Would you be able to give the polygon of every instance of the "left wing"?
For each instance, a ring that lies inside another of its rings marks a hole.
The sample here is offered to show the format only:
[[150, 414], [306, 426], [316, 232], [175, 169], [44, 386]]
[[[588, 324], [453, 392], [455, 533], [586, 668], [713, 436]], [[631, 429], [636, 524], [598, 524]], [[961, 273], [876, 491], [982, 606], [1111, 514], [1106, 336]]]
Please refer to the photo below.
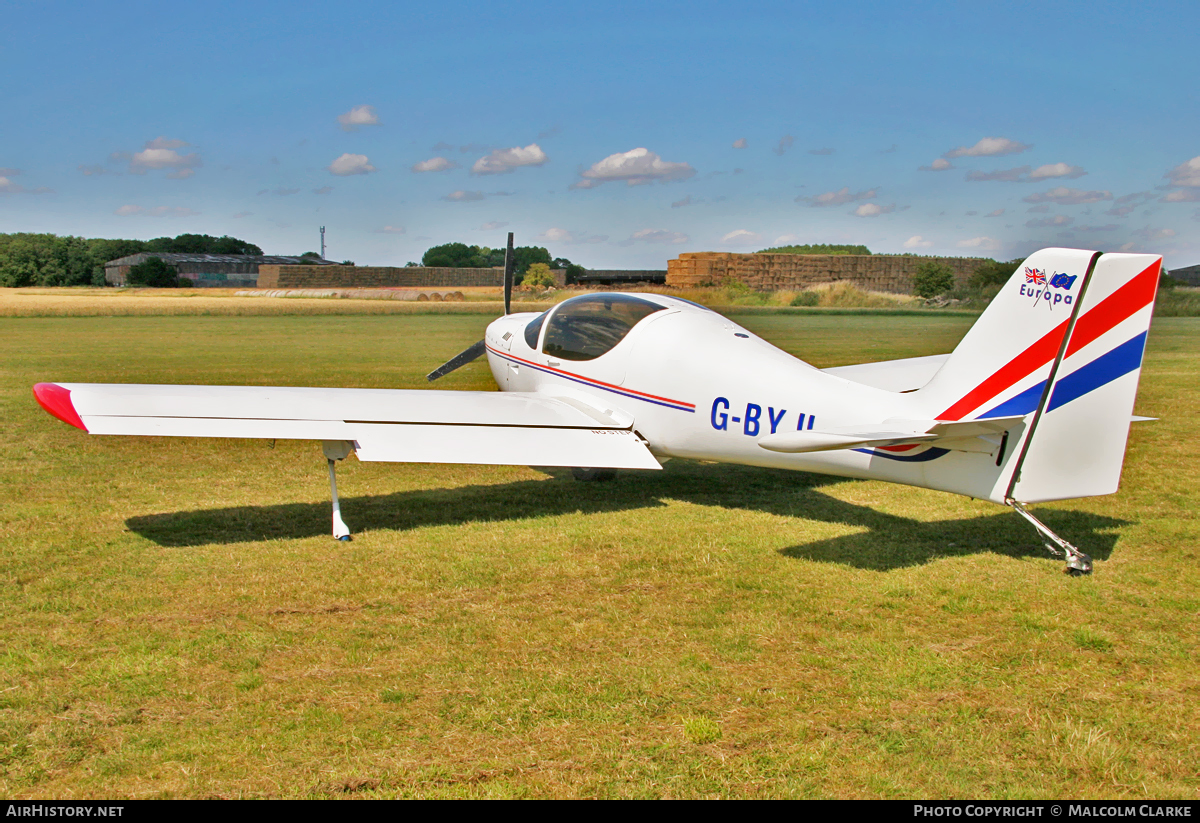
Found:
[[361, 461], [462, 463], [659, 469], [660, 465], [631, 425], [625, 425], [579, 402], [528, 393], [373, 389], [43, 383], [34, 387], [35, 397], [45, 410], [61, 420], [93, 434], [298, 439], [351, 442]]

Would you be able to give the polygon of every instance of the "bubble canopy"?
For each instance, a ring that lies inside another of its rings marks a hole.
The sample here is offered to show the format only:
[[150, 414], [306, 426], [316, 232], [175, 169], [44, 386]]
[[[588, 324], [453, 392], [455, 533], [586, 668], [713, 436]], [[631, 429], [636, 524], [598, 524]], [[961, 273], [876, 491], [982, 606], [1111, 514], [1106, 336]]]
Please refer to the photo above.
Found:
[[541, 351], [546, 355], [572, 361], [584, 361], [598, 358], [618, 345], [635, 325], [646, 317], [668, 307], [635, 296], [623, 294], [598, 294], [573, 298], [532, 320], [525, 330], [526, 341], [534, 348], [543, 324], [547, 325]]

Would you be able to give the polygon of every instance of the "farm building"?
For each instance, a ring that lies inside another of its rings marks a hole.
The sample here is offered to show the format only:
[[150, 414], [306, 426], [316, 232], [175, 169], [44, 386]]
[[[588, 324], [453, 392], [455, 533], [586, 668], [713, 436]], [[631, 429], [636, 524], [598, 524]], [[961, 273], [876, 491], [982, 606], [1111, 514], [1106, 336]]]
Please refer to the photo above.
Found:
[[1190, 286], [1200, 286], [1200, 264], [1187, 267], [1174, 269], [1169, 271], [1169, 275], [1173, 278]]
[[[109, 261], [105, 265], [105, 275], [107, 283], [114, 286], [125, 285], [130, 267], [141, 263], [156, 256], [177, 269], [179, 276], [192, 280], [196, 286], [251, 288], [256, 288], [260, 265], [299, 265], [302, 261], [300, 257], [287, 256], [144, 252]], [[314, 266], [333, 265], [327, 261], [307, 258]]]

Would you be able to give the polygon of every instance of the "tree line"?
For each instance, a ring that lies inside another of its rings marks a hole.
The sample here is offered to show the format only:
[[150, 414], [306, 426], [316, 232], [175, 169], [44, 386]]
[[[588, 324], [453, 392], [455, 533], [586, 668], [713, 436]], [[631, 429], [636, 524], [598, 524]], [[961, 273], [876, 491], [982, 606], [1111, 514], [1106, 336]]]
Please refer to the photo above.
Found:
[[758, 253], [794, 254], [817, 255], [868, 255], [872, 254], [865, 245], [836, 244], [807, 244], [803, 245], [790, 245], [761, 249]]
[[[419, 265], [427, 267], [476, 268], [498, 267], [504, 265], [505, 249], [471, 245], [455, 242], [432, 247], [425, 252]], [[520, 283], [531, 265], [543, 264], [549, 269], [565, 269], [567, 283], [573, 282], [576, 275], [582, 273], [585, 269], [565, 258], [552, 258], [547, 248], [534, 246], [514, 247], [514, 260], [515, 282]], [[408, 266], [418, 266], [416, 262], [409, 262]]]
[[122, 239], [88, 238], [50, 234], [17, 233], [0, 235], [0, 287], [105, 285], [104, 264], [111, 260], [143, 252], [233, 254], [263, 255], [262, 250], [254, 244], [228, 236], [216, 237], [199, 234], [182, 234], [174, 238], [162, 237], [146, 241]]

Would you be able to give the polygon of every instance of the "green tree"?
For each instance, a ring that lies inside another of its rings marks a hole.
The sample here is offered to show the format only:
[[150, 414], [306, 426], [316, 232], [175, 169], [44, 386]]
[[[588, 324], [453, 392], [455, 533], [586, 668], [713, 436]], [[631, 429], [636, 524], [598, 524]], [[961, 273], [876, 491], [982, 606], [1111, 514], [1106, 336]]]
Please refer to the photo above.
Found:
[[230, 236], [215, 237], [201, 234], [182, 234], [173, 238], [161, 237], [147, 242], [145, 251], [168, 253], [263, 255], [262, 250], [258, 246]]
[[546, 263], [537, 262], [530, 265], [523, 277], [522, 281], [522, 285], [529, 288], [547, 288], [555, 286], [556, 282], [550, 266]]
[[[432, 247], [426, 251], [422, 258], [422, 265], [429, 267], [466, 267], [470, 268], [503, 266], [506, 249], [492, 249], [488, 247], [472, 246], [455, 242]], [[518, 284], [530, 265], [537, 263], [551, 264], [552, 260], [548, 250], [542, 247], [514, 247], [514, 264], [515, 280]]]
[[551, 262], [551, 268], [564, 270], [564, 282], [569, 285], [578, 282], [578, 277], [583, 274], [587, 270], [582, 266], [574, 263], [567, 258], [557, 257]]
[[552, 259], [546, 247], [514, 247], [515, 275], [515, 282], [519, 283], [523, 282], [523, 278], [530, 266], [536, 263], [541, 263], [549, 266]]
[[1023, 259], [1017, 259], [1006, 262], [1000, 262], [989, 259], [980, 264], [973, 273], [969, 281], [969, 286], [978, 289], [985, 289], [995, 287], [1000, 287], [1007, 283], [1017, 269], [1023, 263]]
[[479, 247], [475, 247], [455, 242], [432, 247], [426, 251], [422, 257], [422, 265], [428, 267], [477, 267]]
[[176, 269], [158, 257], [150, 257], [145, 261], [130, 267], [127, 277], [127, 284], [132, 285], [168, 288], [175, 287], [179, 280], [178, 274]]
[[931, 298], [946, 293], [954, 287], [954, 273], [946, 264], [934, 261], [929, 261], [920, 265], [912, 279], [914, 293], [920, 297]]
[[865, 245], [825, 244], [808, 244], [806, 245], [794, 245], [775, 247], [761, 250], [757, 253], [776, 253], [822, 255], [870, 255], [871, 253]]

